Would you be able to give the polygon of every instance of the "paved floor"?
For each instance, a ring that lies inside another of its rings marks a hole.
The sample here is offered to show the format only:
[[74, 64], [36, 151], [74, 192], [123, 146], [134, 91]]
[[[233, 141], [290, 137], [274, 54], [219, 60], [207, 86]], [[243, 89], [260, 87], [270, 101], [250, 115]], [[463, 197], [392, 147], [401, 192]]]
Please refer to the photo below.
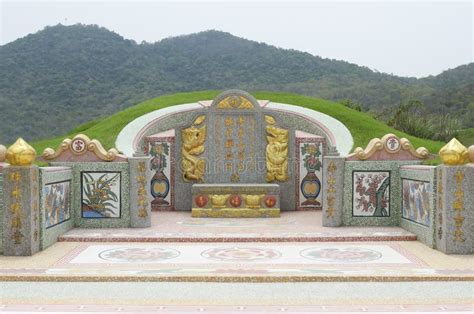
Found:
[[321, 212], [284, 213], [280, 219], [192, 219], [188, 213], [161, 213], [153, 213], [153, 227], [148, 229], [75, 229], [66, 234], [61, 241], [31, 257], [0, 257], [0, 312], [126, 312], [130, 313], [161, 312], [251, 313], [368, 312], [406, 312], [411, 313], [474, 312], [474, 256], [447, 255], [429, 248], [417, 241], [415, 236], [399, 228], [376, 227], [372, 228], [345, 227], [339, 228], [325, 228], [321, 226]]
[[474, 280], [474, 256], [445, 255], [416, 241], [400, 242], [335, 242], [313, 243], [300, 242], [294, 243], [139, 243], [83, 243], [61, 242], [31, 257], [0, 257], [0, 279], [6, 280], [37, 281], [51, 280], [60, 281], [197, 281], [242, 282], [367, 281], [376, 280], [383, 281]]
[[119, 312], [185, 312], [230, 313], [255, 312], [266, 313], [297, 312], [424, 312], [437, 312], [472, 311], [474, 283], [470, 282], [403, 282], [381, 283], [377, 282], [313, 283], [282, 283], [278, 284], [256, 283], [119, 283], [102, 282], [100, 283], [8, 282], [3, 284], [0, 294], [3, 305], [0, 311], [28, 311], [50, 312], [59, 311], [96, 312], [102, 311]]
[[291, 242], [334, 241], [413, 241], [417, 239], [415, 235], [398, 227], [350, 227], [328, 228], [322, 226], [321, 211], [308, 211], [302, 212], [283, 213], [280, 218], [217, 219], [213, 218], [191, 218], [189, 212], [152, 212], [152, 227], [141, 229], [126, 228], [118, 229], [73, 229], [61, 237], [60, 241], [90, 241], [149, 242], [280, 242], [287, 241]]

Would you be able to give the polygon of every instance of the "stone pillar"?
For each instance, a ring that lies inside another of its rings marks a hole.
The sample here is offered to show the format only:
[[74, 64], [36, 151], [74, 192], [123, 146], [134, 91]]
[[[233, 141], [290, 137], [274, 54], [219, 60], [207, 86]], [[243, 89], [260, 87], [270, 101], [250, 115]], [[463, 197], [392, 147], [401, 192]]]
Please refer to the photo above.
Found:
[[343, 209], [344, 181], [344, 172], [345, 158], [338, 156], [325, 156], [323, 160], [323, 168], [322, 199], [323, 206], [322, 213], [322, 225], [328, 227], [336, 227], [342, 225]]
[[151, 196], [150, 183], [151, 179], [150, 160], [149, 156], [135, 154], [134, 157], [128, 157], [130, 173], [130, 207], [131, 227], [135, 228], [150, 227], [151, 225]]
[[4, 184], [3, 182], [4, 211], [3, 220], [3, 239], [4, 255], [9, 256], [28, 256], [38, 252], [40, 247], [39, 190], [39, 170], [37, 166], [8, 166], [3, 169]]
[[470, 254], [474, 253], [473, 229], [474, 225], [474, 163], [461, 166], [450, 166], [442, 165], [437, 167], [437, 195], [436, 202], [437, 206], [436, 217], [436, 241], [437, 249], [448, 254]]

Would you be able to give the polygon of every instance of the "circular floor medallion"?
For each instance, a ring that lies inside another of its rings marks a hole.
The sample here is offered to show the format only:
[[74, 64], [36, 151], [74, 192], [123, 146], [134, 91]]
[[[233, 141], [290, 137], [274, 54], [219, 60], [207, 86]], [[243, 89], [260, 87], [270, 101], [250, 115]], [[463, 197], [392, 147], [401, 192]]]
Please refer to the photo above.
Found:
[[99, 253], [99, 258], [108, 261], [112, 262], [125, 263], [149, 263], [158, 262], [178, 257], [180, 255], [179, 251], [172, 249], [168, 248], [146, 247], [126, 247], [122, 248], [117, 248], [105, 250]]
[[277, 259], [281, 256], [281, 253], [275, 250], [271, 249], [260, 248], [250, 247], [228, 247], [220, 248], [215, 248], [207, 250], [201, 253], [201, 257], [202, 256], [207, 259], [219, 261], [238, 262], [244, 262], [265, 261]]
[[374, 250], [364, 248], [356, 247], [324, 247], [320, 248], [309, 248], [304, 250], [299, 253], [305, 258], [322, 262], [331, 263], [360, 263], [373, 261], [381, 258], [382, 254]]

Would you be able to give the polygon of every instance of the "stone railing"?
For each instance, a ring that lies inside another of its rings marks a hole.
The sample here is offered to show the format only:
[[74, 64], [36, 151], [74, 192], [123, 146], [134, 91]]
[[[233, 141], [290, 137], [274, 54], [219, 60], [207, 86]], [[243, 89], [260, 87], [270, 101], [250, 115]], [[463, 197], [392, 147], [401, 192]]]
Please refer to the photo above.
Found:
[[47, 148], [39, 159], [49, 163], [49, 167], [39, 167], [33, 164], [36, 159], [36, 151], [21, 138], [6, 151], [0, 147], [0, 155], [4, 154], [8, 162], [1, 165], [3, 184], [0, 180], [0, 191], [3, 186], [3, 206], [0, 205], [3, 226], [2, 247], [4, 255], [30, 255], [49, 246], [57, 241], [58, 237], [75, 227], [98, 227], [102, 228], [127, 227], [147, 227], [151, 225], [150, 191], [149, 186], [151, 172], [149, 168], [150, 160], [149, 156], [125, 157], [113, 149], [106, 151], [98, 140], [90, 140], [86, 135], [78, 135], [72, 139], [65, 139], [56, 150]]

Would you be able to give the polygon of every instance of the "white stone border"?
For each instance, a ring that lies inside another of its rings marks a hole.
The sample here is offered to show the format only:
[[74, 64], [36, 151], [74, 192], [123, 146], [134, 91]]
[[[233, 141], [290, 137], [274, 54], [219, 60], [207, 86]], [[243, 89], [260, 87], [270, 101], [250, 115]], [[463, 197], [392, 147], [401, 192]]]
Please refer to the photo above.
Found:
[[149, 124], [161, 119], [180, 112], [201, 109], [206, 107], [198, 103], [189, 103], [187, 104], [177, 105], [164, 108], [153, 111], [137, 118], [133, 120], [124, 127], [120, 132], [115, 142], [115, 145], [117, 149], [127, 156], [133, 156], [134, 150], [134, 145], [136, 136]]
[[[326, 114], [310, 109], [298, 106], [288, 104], [269, 102], [264, 105], [265, 108], [288, 113], [295, 114], [311, 121], [319, 126], [323, 131], [327, 133], [330, 138], [331, 145], [336, 146], [341, 156], [347, 156], [352, 148], [354, 142], [351, 134], [347, 127], [338, 120]], [[198, 103], [190, 103], [186, 104], [178, 105], [168, 107], [154, 111], [139, 117], [127, 124], [120, 132], [116, 139], [115, 146], [125, 155], [131, 157], [134, 153], [138, 135], [151, 124], [153, 124], [164, 118], [177, 113], [205, 108], [205, 105]]]

